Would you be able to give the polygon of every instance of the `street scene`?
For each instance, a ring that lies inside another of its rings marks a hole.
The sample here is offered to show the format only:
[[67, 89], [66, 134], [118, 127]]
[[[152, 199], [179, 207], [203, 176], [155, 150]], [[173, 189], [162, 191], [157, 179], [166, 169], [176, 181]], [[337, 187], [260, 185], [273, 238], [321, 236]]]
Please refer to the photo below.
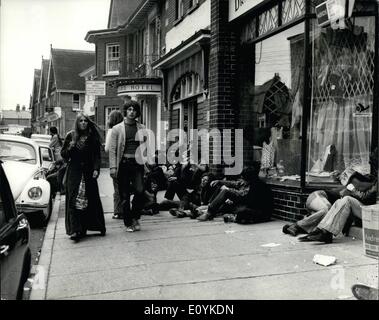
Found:
[[[379, 88], [378, 84], [379, 2], [374, 0], [264, 0], [79, 0], [46, 1], [4, 0], [0, 3], [2, 27], [1, 46], [0, 159], [0, 238], [1, 300], [100, 300], [147, 301], [138, 311], [142, 314], [176, 317], [223, 315], [237, 315], [237, 300], [379, 300], [379, 223], [378, 158]], [[30, 46], [30, 60], [14, 54], [21, 46], [15, 39], [18, 33]], [[153, 303], [168, 300], [189, 302], [183, 307]], [[18, 24], [31, 11], [35, 19]], [[22, 72], [22, 79], [11, 78]], [[66, 29], [61, 24], [70, 19]], [[87, 20], [79, 13], [86, 11]]]

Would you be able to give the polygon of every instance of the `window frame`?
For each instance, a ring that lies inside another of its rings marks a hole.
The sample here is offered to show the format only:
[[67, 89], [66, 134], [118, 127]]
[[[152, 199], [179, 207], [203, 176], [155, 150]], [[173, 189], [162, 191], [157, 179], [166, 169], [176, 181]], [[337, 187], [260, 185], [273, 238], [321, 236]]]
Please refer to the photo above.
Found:
[[[80, 95], [79, 93], [73, 93], [72, 96], [72, 110], [75, 111], [80, 111], [81, 109], [80, 100], [81, 102]], [[77, 100], [78, 107], [75, 107], [76, 105], [75, 99], [74, 99], [77, 94], [78, 98], [78, 102]]]
[[[106, 70], [105, 70], [107, 75], [119, 75], [120, 59], [121, 54], [120, 53], [120, 43], [116, 42], [114, 43], [107, 43], [106, 46], [105, 62], [105, 66]], [[114, 48], [112, 47], [118, 47], [118, 57], [116, 58], [109, 58], [110, 48]], [[109, 62], [115, 62], [113, 61], [118, 61], [118, 66], [117, 70], [110, 70], [109, 66]]]

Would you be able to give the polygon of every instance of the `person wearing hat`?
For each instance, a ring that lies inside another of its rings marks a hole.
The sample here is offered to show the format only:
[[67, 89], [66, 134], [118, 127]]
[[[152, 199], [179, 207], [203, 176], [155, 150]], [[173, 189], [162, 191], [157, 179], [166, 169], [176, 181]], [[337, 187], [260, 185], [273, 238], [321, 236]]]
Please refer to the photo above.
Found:
[[[112, 128], [109, 151], [110, 172], [111, 178], [117, 178], [122, 206], [123, 217], [127, 232], [140, 231], [139, 217], [143, 208], [144, 180], [144, 165], [141, 164], [142, 154], [139, 154], [139, 147], [142, 140], [137, 134], [142, 130], [146, 128], [136, 120], [141, 114], [139, 102], [133, 100], [129, 100], [124, 104], [123, 109], [125, 117], [124, 121], [116, 125]], [[133, 191], [134, 195], [132, 202], [132, 206], [130, 206], [130, 196]]]

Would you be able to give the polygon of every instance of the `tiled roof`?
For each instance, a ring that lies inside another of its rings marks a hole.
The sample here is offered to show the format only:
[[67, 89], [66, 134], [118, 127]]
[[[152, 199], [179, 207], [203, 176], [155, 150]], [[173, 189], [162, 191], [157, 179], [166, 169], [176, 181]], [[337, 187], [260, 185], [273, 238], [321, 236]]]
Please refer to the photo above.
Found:
[[14, 110], [2, 110], [0, 111], [1, 115], [1, 118], [10, 119], [19, 119], [17, 118], [24, 119], [31, 119], [31, 113], [28, 111], [22, 111], [18, 112]]
[[144, 0], [112, 0], [111, 3], [109, 15], [108, 25], [108, 29], [111, 29], [120, 26], [124, 25], [127, 21], [128, 19], [137, 8]]
[[79, 74], [90, 67], [95, 64], [95, 52], [91, 51], [70, 50], [64, 49], [52, 49], [51, 54], [52, 62], [56, 84], [57, 90], [74, 90], [85, 91], [85, 82], [84, 78], [80, 77]]

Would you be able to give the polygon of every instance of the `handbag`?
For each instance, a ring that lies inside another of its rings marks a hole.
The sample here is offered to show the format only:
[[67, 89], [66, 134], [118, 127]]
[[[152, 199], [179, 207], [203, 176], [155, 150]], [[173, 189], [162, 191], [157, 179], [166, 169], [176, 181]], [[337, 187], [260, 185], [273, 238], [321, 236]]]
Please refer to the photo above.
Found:
[[79, 187], [77, 197], [75, 203], [75, 208], [79, 210], [85, 210], [88, 206], [88, 198], [87, 198], [85, 193], [86, 189], [85, 182], [83, 174], [79, 185]]

